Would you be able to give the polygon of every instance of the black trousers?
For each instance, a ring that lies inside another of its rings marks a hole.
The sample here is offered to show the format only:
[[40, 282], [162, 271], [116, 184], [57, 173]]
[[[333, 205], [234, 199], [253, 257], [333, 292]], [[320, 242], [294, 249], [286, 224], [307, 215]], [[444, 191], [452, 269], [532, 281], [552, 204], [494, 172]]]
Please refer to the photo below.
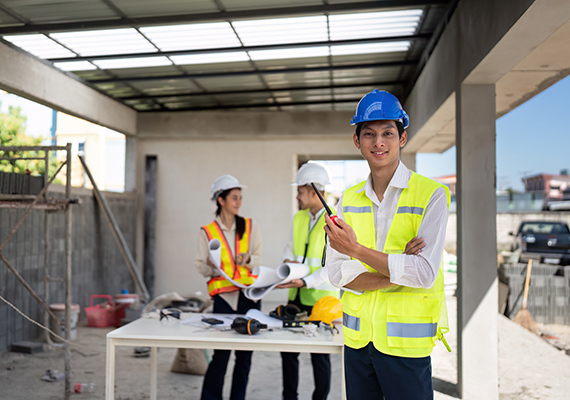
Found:
[[433, 400], [431, 357], [415, 358], [409, 358], [393, 356], [381, 353], [370, 343], [359, 350], [344, 346], [345, 374], [347, 400], [375, 399], [394, 400]]
[[[313, 370], [313, 374], [315, 386], [312, 397], [313, 400], [325, 400], [330, 390], [331, 374], [330, 354], [326, 354], [310, 353]], [[298, 361], [299, 353], [281, 352], [282, 364], [283, 390], [283, 400], [298, 400], [299, 363]], [[307, 311], [310, 316], [312, 310], [312, 306], [306, 306], [300, 303], [299, 290], [296, 297], [293, 301], [289, 301], [289, 304], [295, 304], [303, 311]]]
[[[222, 400], [222, 396], [224, 380], [231, 351], [229, 350], [214, 350], [214, 354], [208, 368], [204, 378], [201, 396], [201, 400]], [[248, 377], [251, 365], [252, 351], [235, 351], [235, 363], [233, 373], [230, 400], [244, 400], [248, 381]], [[237, 310], [235, 312], [218, 294], [213, 297], [214, 304], [213, 313], [226, 314], [244, 314], [250, 309], [261, 309], [261, 301], [255, 302], [246, 298], [240, 290]]]

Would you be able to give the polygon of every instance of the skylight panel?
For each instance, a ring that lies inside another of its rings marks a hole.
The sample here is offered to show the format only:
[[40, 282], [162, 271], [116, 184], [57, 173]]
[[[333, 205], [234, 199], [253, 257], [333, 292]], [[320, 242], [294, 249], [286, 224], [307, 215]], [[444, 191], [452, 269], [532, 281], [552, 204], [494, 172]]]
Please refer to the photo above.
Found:
[[386, 37], [402, 35], [410, 35], [415, 33], [423, 12], [422, 10], [405, 10], [401, 11], [396, 11], [369, 13], [364, 13], [337, 15], [331, 15], [329, 19], [331, 40], [342, 40], [360, 38]]
[[102, 60], [93, 62], [101, 68], [106, 69], [112, 69], [133, 68], [144, 67], [167, 66], [172, 65], [172, 62], [168, 58], [164, 57], [146, 57], [142, 58], [135, 58]]
[[324, 41], [328, 41], [328, 33], [326, 16], [287, 18], [244, 21], [237, 21], [232, 24], [245, 46], [266, 45], [288, 43], [294, 43]]
[[375, 53], [398, 52], [406, 51], [409, 49], [410, 43], [409, 41], [399, 41], [401, 42], [383, 43], [368, 44], [350, 45], [345, 45], [331, 46], [331, 54], [334, 56], [346, 55]]
[[249, 52], [251, 59], [255, 61], [266, 60], [285, 59], [298, 58], [319, 57], [323, 57], [329, 56], [329, 49], [326, 45], [321, 47], [298, 48], [292, 49], [264, 50], [256, 51], [251, 51]]
[[173, 56], [172, 55], [171, 59], [175, 64], [180, 65], [201, 64], [234, 62], [249, 61], [249, 58], [246, 52], [230, 52], [226, 53], [199, 54], [195, 55]]
[[69, 48], [83, 56], [107, 55], [120, 54], [127, 54], [143, 52], [156, 52], [157, 50], [154, 46], [133, 28], [128, 28], [124, 29], [119, 29], [77, 32], [54, 33], [49, 35]]
[[50, 58], [56, 58], [73, 57], [75, 54], [42, 34], [34, 34], [30, 35], [3, 36], [3, 39], [38, 57], [43, 59]]
[[141, 28], [141, 32], [160, 48], [163, 51], [187, 50], [213, 48], [238, 47], [242, 45], [228, 22], [220, 22], [218, 23], [190, 24], [186, 25], [167, 26], [151, 27]]
[[79, 71], [92, 70], [97, 69], [97, 67], [89, 62], [87, 61], [76, 61], [72, 62], [64, 62], [56, 63], [52, 64], [56, 67], [64, 71]]

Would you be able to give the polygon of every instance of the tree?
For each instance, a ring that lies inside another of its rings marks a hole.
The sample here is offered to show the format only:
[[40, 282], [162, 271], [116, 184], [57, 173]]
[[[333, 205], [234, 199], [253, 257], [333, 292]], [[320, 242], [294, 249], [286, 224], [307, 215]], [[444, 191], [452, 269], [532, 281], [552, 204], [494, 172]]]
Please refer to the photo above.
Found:
[[[0, 146], [37, 146], [41, 145], [43, 138], [36, 138], [25, 134], [26, 128], [27, 117], [21, 113], [21, 107], [16, 107], [10, 106], [8, 113], [0, 112]], [[0, 171], [6, 172], [23, 173], [34, 175], [45, 175], [45, 162], [42, 160], [0, 160]], [[11, 157], [45, 157], [45, 151], [0, 152], [0, 156]], [[50, 161], [50, 171], [54, 172], [57, 167], [57, 161], [53, 157]]]

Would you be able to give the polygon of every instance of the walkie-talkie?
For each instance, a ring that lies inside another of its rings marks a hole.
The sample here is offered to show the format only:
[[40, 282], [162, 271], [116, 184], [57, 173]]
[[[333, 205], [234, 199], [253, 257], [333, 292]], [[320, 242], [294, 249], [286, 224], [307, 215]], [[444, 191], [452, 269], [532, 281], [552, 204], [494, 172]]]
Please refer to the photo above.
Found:
[[330, 219], [340, 228], [340, 226], [337, 222], [338, 216], [333, 214], [331, 210], [328, 206], [321, 194], [319, 190], [316, 187], [314, 183], [311, 183], [312, 186], [315, 192], [319, 198], [325, 209]]

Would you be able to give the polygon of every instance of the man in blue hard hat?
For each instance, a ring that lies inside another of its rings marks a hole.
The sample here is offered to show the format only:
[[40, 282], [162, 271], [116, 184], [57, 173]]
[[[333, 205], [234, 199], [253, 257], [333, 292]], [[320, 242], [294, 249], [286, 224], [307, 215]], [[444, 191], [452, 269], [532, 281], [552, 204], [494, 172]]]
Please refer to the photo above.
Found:
[[[443, 334], [448, 331], [447, 311], [444, 294], [442, 260], [445, 234], [448, 216], [449, 194], [447, 187], [407, 169], [400, 159], [400, 150], [406, 143], [409, 118], [396, 97], [386, 91], [374, 90], [363, 97], [358, 104], [351, 124], [357, 126], [353, 135], [354, 144], [368, 163], [371, 172], [367, 180], [346, 190], [337, 206], [339, 220], [337, 225], [327, 216], [325, 229], [329, 239], [326, 267], [332, 284], [345, 290], [342, 299], [346, 389], [348, 399], [375, 398], [389, 400], [416, 400], [433, 399], [430, 355], [437, 339], [441, 339], [447, 347]], [[421, 253], [411, 254], [405, 252], [406, 243], [417, 237], [423, 240]]]

